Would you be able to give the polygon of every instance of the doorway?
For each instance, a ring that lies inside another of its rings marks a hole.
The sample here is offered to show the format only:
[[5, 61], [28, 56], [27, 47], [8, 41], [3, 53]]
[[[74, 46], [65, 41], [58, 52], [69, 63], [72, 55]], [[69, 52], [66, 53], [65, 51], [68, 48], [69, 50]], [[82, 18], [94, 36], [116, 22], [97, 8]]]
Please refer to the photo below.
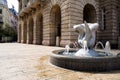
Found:
[[97, 20], [96, 15], [97, 17], [96, 12], [96, 11], [93, 5], [89, 4], [86, 4], [83, 11], [83, 21], [86, 21], [88, 23], [95, 23]]
[[52, 19], [50, 19], [51, 21], [51, 34], [50, 45], [53, 46], [60, 46], [61, 34], [61, 10], [59, 5], [56, 5], [52, 7], [50, 18]]

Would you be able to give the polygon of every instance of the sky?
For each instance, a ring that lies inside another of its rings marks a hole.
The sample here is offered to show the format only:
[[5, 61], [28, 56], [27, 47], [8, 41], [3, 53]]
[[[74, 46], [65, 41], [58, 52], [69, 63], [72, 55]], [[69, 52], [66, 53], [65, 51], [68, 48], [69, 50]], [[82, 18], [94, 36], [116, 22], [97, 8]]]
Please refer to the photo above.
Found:
[[18, 0], [7, 0], [8, 4], [8, 7], [11, 8], [12, 8], [12, 4], [17, 12], [18, 12]]

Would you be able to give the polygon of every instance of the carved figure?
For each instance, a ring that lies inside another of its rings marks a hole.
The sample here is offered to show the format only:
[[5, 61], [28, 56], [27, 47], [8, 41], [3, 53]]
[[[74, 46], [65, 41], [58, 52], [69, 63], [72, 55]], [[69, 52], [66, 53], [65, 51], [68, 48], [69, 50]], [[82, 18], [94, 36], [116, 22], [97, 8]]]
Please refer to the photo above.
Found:
[[95, 43], [96, 34], [95, 34], [97, 30], [99, 25], [97, 24], [99, 23], [90, 23], [84, 22], [84, 24], [74, 25], [73, 27], [76, 31], [77, 32], [79, 33], [78, 40], [79, 45], [80, 44], [83, 49], [84, 45], [84, 41], [87, 41], [87, 47], [91, 49], [91, 47], [92, 49]]

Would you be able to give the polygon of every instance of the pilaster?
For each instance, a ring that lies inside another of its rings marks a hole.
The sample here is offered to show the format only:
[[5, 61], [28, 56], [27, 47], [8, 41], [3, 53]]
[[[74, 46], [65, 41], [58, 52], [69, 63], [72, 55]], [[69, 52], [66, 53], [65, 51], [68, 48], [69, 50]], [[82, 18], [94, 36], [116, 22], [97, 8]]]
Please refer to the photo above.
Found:
[[19, 22], [18, 27], [18, 41], [16, 42], [21, 43], [21, 24]]

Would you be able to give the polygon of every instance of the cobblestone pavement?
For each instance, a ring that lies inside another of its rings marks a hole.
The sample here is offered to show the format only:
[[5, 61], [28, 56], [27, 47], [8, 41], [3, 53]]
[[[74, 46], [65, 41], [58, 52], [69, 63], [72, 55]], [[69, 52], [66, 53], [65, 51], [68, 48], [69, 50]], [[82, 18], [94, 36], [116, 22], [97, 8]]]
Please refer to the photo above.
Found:
[[[114, 71], [104, 72], [92, 73], [94, 72], [88, 73], [90, 72], [84, 72], [69, 70], [57, 67], [49, 63], [49, 58], [52, 51], [58, 49], [62, 49], [58, 47], [52, 47], [36, 45], [21, 44], [17, 43], [1, 43], [0, 46], [0, 80], [120, 80], [120, 70]], [[119, 52], [120, 51], [114, 50], [115, 52]]]

